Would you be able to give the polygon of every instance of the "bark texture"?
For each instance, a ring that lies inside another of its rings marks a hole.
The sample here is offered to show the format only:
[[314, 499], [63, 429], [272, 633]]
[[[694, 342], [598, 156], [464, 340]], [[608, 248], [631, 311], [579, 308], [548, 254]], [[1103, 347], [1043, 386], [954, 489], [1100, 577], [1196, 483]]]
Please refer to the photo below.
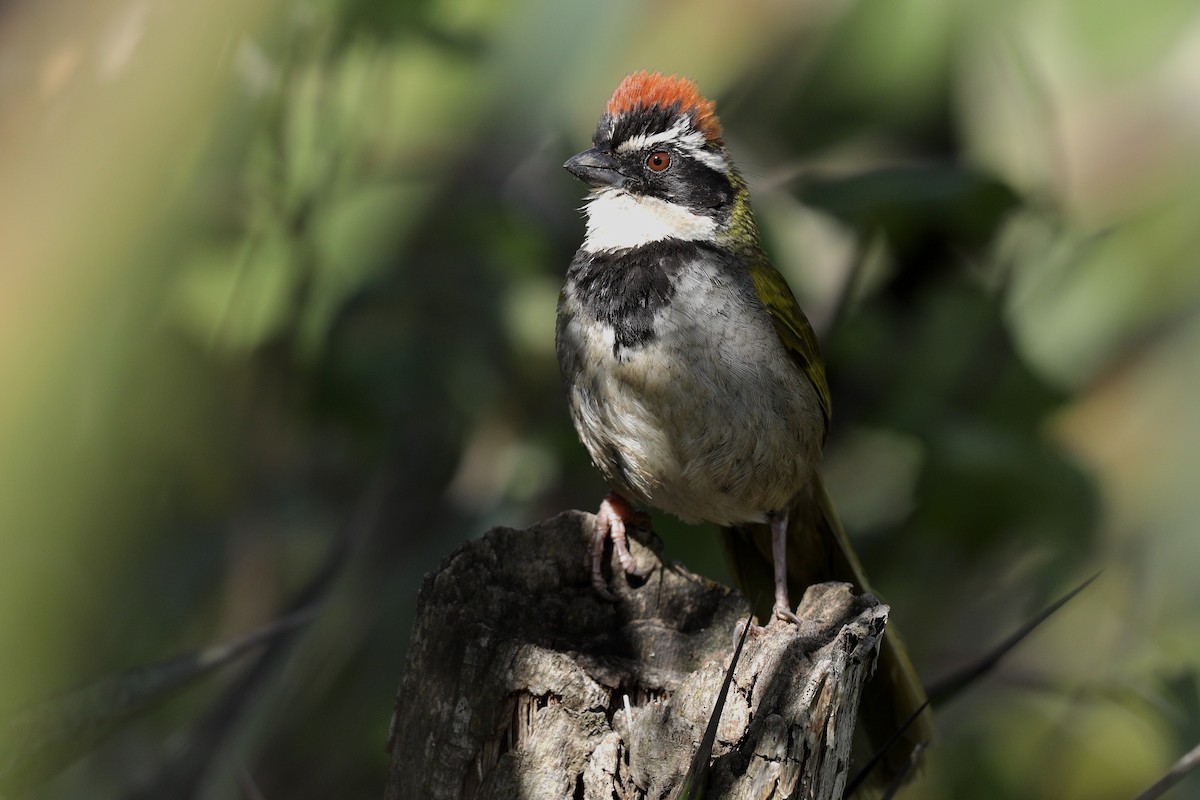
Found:
[[[610, 585], [620, 602], [607, 603], [593, 591], [582, 559], [594, 517], [570, 511], [525, 530], [497, 528], [461, 547], [423, 581], [406, 669], [397, 695], [389, 745], [391, 763], [387, 800], [474, 800], [481, 797], [509, 800], [641, 800], [673, 797], [707, 725], [732, 651], [736, 626], [747, 614], [748, 602], [734, 591], [669, 563], [663, 564], [652, 549], [631, 541], [635, 558], [650, 574], [643, 580], [628, 579], [615, 569]], [[721, 720], [711, 768], [710, 798], [840, 798], [847, 779], [853, 730], [861, 690], [873, 667], [889, 609], [870, 596], [854, 596], [846, 583], [810, 586], [798, 610], [803, 625], [775, 623], [747, 640]]]

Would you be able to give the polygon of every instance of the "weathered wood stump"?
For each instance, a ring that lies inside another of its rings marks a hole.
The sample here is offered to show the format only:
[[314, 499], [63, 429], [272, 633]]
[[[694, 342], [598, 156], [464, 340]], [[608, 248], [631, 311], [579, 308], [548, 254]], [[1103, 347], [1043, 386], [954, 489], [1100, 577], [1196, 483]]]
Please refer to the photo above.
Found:
[[[748, 602], [734, 591], [660, 560], [650, 548], [630, 542], [639, 564], [653, 568], [644, 581], [629, 581], [617, 571], [610, 583], [620, 602], [606, 603], [592, 588], [582, 560], [593, 516], [571, 511], [525, 530], [497, 528], [461, 547], [423, 581], [407, 664], [397, 695], [390, 742], [391, 766], [386, 798], [393, 800], [473, 800], [477, 798], [594, 800], [672, 797], [709, 720], [733, 648], [736, 625], [748, 614]], [[840, 798], [847, 780], [852, 735], [862, 686], [872, 671], [889, 610], [872, 597], [855, 597], [847, 584], [819, 584], [808, 589], [798, 611], [804, 625], [776, 623], [748, 638], [721, 721], [713, 755], [710, 798]]]

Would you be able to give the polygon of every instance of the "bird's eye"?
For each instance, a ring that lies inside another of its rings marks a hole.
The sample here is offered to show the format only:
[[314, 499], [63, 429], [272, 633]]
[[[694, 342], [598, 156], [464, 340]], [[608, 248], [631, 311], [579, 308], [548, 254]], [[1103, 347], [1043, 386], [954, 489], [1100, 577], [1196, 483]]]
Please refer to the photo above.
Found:
[[670, 166], [671, 162], [670, 154], [665, 151], [656, 151], [648, 156], [646, 160], [647, 167], [653, 172], [660, 173], [666, 170]]

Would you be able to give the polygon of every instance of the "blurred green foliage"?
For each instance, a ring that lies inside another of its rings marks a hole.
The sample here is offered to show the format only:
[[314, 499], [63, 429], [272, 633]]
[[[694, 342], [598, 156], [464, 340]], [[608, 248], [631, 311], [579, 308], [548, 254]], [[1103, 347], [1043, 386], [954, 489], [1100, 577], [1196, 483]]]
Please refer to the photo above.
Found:
[[[1008, 633], [1049, 599], [1099, 567], [1103, 577], [963, 699], [939, 711], [941, 734], [912, 798], [1126, 798], [1147, 786], [1200, 737], [1197, 454], [1200, 450], [1200, 122], [1200, 11], [1184, 0], [983, 4], [945, 0], [590, 3], [541, 0], [215, 2], [196, 12], [140, 0], [104, 0], [82, 14], [21, 2], [0, 9], [0, 227], [0, 716], [116, 671], [246, 631], [282, 613], [342, 540], [352, 547], [316, 622], [229, 716], [199, 797], [376, 797], [383, 789], [387, 725], [419, 579], [464, 540], [495, 524], [524, 525], [569, 507], [592, 508], [604, 490], [569, 425], [553, 358], [553, 312], [562, 273], [582, 235], [581, 189], [558, 166], [587, 141], [608, 93], [624, 73], [644, 67], [691, 75], [717, 100], [732, 151], [751, 180], [765, 241], [823, 335], [836, 420], [825, 462], [831, 490], [925, 677], [945, 675]], [[117, 797], [161, 783], [204, 717], [228, 698], [235, 670], [165, 705], [38, 790], [39, 798]], [[724, 578], [712, 533], [658, 518], [671, 557]]]

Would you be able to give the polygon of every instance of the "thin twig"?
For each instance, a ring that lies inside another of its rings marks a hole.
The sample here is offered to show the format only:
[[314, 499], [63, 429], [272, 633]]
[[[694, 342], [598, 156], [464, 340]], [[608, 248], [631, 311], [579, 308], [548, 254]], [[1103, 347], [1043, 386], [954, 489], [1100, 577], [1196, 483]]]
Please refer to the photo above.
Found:
[[884, 793], [879, 800], [891, 800], [895, 794], [905, 783], [908, 777], [915, 768], [923, 751], [928, 744], [925, 742], [918, 742], [913, 748], [903, 767], [894, 778]]
[[1097, 572], [1021, 626], [1018, 630], [976, 661], [959, 671], [943, 678], [930, 686], [928, 693], [931, 704], [937, 705], [949, 699], [995, 667], [999, 662], [1004, 657], [1041, 624], [1098, 578], [1101, 573]]
[[[939, 681], [930, 687], [927, 700], [897, 729], [885, 744], [876, 751], [849, 783], [844, 794], [846, 798], [852, 797], [898, 739], [930, 705], [944, 702], [994, 668], [1001, 659], [1043, 622], [1089, 585], [1100, 575], [1098, 571], [1037, 615], [985, 655], [963, 669]], [[923, 748], [924, 744], [920, 742], [914, 753]]]
[[1153, 800], [1160, 797], [1169, 789], [1180, 782], [1194, 769], [1200, 765], [1200, 743], [1197, 746], [1180, 758], [1172, 768], [1152, 786], [1137, 796], [1134, 800]]
[[719, 724], [733, 677], [747, 634], [753, 626], [752, 613], [745, 621], [727, 670], [710, 719], [700, 745], [682, 782], [677, 800], [701, 800], [706, 794], [708, 778], [709, 763]]
[[[892, 735], [883, 745], [876, 750], [864, 766], [860, 768], [845, 790], [844, 797], [850, 799], [896, 742], [930, 705], [930, 700], [926, 699]], [[921, 751], [925, 747], [925, 742], [919, 742], [910, 755], [910, 758]], [[901, 774], [907, 774], [907, 767]]]

